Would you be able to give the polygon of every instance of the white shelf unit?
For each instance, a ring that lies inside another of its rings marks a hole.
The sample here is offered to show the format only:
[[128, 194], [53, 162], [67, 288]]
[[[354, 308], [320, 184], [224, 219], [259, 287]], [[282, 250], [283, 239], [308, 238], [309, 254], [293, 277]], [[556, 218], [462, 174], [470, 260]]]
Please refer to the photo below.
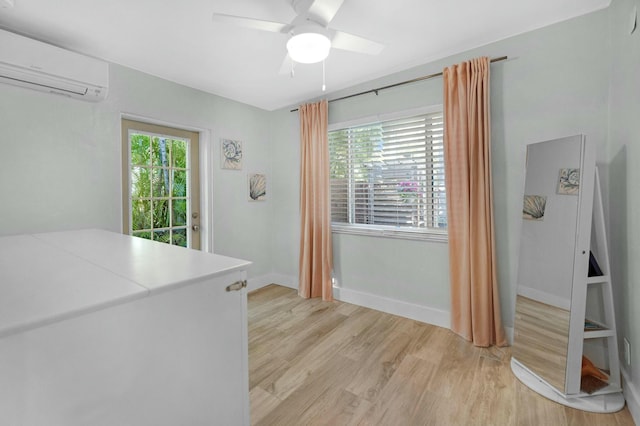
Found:
[[590, 249], [598, 263], [603, 275], [587, 277], [586, 282], [586, 302], [584, 315], [585, 319], [602, 326], [603, 330], [583, 330], [583, 355], [587, 356], [596, 366], [608, 373], [609, 377], [609, 386], [597, 393], [617, 393], [622, 392], [620, 373], [620, 365], [616, 327], [614, 306], [606, 230], [598, 169], [596, 167], [595, 176], [592, 223], [591, 227], [591, 244]]
[[598, 276], [588, 277], [587, 280], [587, 285], [596, 284], [602, 284], [610, 282], [610, 278], [609, 275], [601, 275], [603, 276]]

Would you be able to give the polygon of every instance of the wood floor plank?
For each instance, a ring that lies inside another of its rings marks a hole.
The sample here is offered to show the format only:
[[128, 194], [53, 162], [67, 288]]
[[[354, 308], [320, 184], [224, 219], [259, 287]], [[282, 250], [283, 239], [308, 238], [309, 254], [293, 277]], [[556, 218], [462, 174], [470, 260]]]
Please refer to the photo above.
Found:
[[322, 414], [322, 417], [310, 418], [311, 424], [341, 425], [342, 426], [355, 426], [361, 424], [361, 420], [366, 413], [370, 410], [372, 405], [370, 402], [356, 396], [346, 391], [341, 391], [340, 395], [344, 398], [340, 404]]
[[360, 424], [376, 425], [381, 424], [423, 424], [431, 415], [432, 401], [438, 397], [427, 390], [427, 384], [436, 373], [437, 368], [434, 364], [411, 355], [407, 355], [401, 364], [377, 398], [370, 409], [363, 415]]
[[348, 391], [369, 401], [374, 401], [388, 382], [403, 360], [406, 355], [411, 339], [409, 335], [403, 333], [395, 335], [391, 335], [376, 345], [368, 352], [368, 356], [361, 359], [358, 365], [357, 374], [352, 382], [347, 388]]
[[252, 408], [251, 419], [253, 424], [257, 423], [267, 414], [277, 407], [282, 402], [279, 399], [263, 389], [259, 386], [255, 386], [251, 388], [250, 395], [250, 403]]
[[249, 318], [254, 320], [254, 322], [261, 319], [261, 316], [267, 316], [282, 312], [281, 309], [274, 310], [277, 306], [287, 305], [293, 302], [298, 303], [298, 296], [288, 288], [271, 284], [273, 285], [270, 285], [251, 292], [251, 297], [254, 302], [255, 308], [248, 312]]
[[504, 364], [501, 360], [490, 353], [486, 353], [481, 348], [477, 367], [469, 379], [471, 383], [469, 387], [470, 403], [465, 405], [463, 416], [473, 418], [477, 424], [486, 425], [491, 424], [499, 419], [501, 424], [516, 424], [516, 412], [514, 388], [516, 379], [509, 369], [504, 368]]
[[354, 339], [339, 352], [350, 359], [359, 360], [369, 356], [370, 352], [376, 348], [380, 343], [392, 333], [401, 319], [398, 317], [371, 310], [371, 323], [353, 338]]
[[568, 425], [563, 406], [549, 401], [529, 389], [523, 384], [518, 381], [515, 382], [516, 390], [516, 417], [518, 421], [517, 425], [526, 426], [538, 426], [542, 424], [541, 419], [551, 425]]
[[273, 383], [288, 371], [290, 366], [286, 360], [276, 357], [269, 352], [257, 353], [255, 351], [249, 355], [249, 374], [250, 390], [255, 386], [261, 386], [266, 389], [273, 389]]
[[342, 347], [346, 345], [365, 328], [369, 325], [371, 318], [371, 311], [366, 309], [358, 309], [351, 312], [349, 319], [349, 325], [345, 326], [344, 320], [329, 332], [324, 334], [320, 341], [316, 345], [312, 345], [308, 350], [300, 353], [294, 358], [290, 360], [288, 370], [282, 374], [274, 384], [274, 392], [279, 398], [284, 399], [299, 387], [306, 378], [314, 372], [326, 359], [339, 352]]
[[336, 354], [327, 360], [294, 392], [284, 399], [281, 404], [262, 417], [262, 420], [255, 424], [260, 425], [304, 425], [309, 424], [305, 419], [314, 418], [323, 413], [330, 407], [329, 402], [333, 394], [346, 386], [352, 379], [356, 362]]
[[627, 408], [615, 414], [595, 414], [572, 409], [546, 399], [528, 388], [517, 380], [510, 370], [511, 348], [477, 348], [446, 329], [344, 303], [299, 298], [295, 290], [273, 285], [249, 294], [249, 356], [252, 425], [288, 426], [309, 425], [380, 425], [384, 426], [413, 425], [455, 426], [460, 425], [496, 426], [527, 425], [581, 426], [598, 425], [633, 426], [633, 421]]
[[433, 338], [441, 338], [436, 340], [438, 349], [440, 353], [436, 355], [432, 353], [429, 359], [434, 360], [440, 360], [437, 364], [439, 370], [444, 374], [438, 374], [432, 379], [428, 385], [429, 390], [449, 398], [454, 398], [460, 401], [468, 401], [470, 396], [470, 384], [469, 379], [475, 372], [478, 367], [481, 349], [474, 346], [447, 330], [443, 330], [437, 333], [434, 333]]
[[289, 327], [286, 333], [286, 337], [280, 341], [278, 347], [273, 350], [274, 355], [290, 360], [301, 355], [310, 350], [317, 344], [320, 343], [324, 336], [331, 332], [334, 328], [340, 325], [347, 317], [341, 314], [337, 313], [329, 307], [324, 307], [313, 311], [308, 315], [303, 317], [293, 326]]
[[422, 359], [427, 360], [438, 365], [443, 357], [447, 356], [447, 352], [446, 352], [452, 338], [452, 335], [450, 331], [440, 327], [428, 326], [429, 331], [424, 331], [416, 343], [416, 347], [414, 351], [414, 355]]

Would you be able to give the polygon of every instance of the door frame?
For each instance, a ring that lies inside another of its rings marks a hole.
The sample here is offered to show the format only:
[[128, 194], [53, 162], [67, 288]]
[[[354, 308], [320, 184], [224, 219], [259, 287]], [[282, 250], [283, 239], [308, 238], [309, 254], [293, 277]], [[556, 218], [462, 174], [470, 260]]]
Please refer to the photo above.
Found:
[[130, 113], [121, 113], [119, 118], [120, 136], [121, 177], [120, 186], [121, 193], [120, 218], [120, 230], [124, 229], [123, 210], [129, 201], [129, 195], [123, 189], [124, 172], [128, 173], [128, 154], [125, 159], [123, 148], [123, 140], [129, 138], [122, 125], [122, 120], [131, 120], [149, 124], [181, 129], [199, 134], [199, 158], [200, 198], [199, 208], [200, 216], [200, 250], [213, 253], [213, 201], [212, 197], [213, 177], [212, 169], [213, 160], [211, 130], [187, 124], [168, 121]]

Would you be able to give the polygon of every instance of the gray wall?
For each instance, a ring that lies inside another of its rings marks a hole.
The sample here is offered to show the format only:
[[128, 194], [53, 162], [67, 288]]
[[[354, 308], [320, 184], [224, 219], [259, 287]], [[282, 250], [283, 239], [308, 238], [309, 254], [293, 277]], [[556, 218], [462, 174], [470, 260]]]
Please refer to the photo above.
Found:
[[[600, 157], [606, 154], [608, 98], [608, 11], [605, 10], [521, 35], [327, 96], [332, 98], [441, 71], [445, 66], [478, 56], [498, 57], [506, 55], [511, 59], [491, 65], [492, 156], [495, 197], [496, 236], [502, 312], [505, 326], [512, 327], [513, 318], [524, 174], [525, 146], [529, 143], [581, 133], [596, 143]], [[449, 310], [448, 262], [447, 244], [334, 234], [335, 275], [342, 288], [440, 310]], [[424, 82], [330, 104], [329, 121], [333, 123], [390, 112], [442, 103], [442, 78], [435, 78]], [[281, 198], [274, 208], [275, 217], [287, 217], [284, 221], [276, 220], [274, 227], [281, 241], [297, 244], [297, 234], [292, 235], [290, 223], [297, 223], [297, 210], [292, 208], [297, 200], [298, 161], [297, 157], [298, 131], [283, 130], [297, 124], [288, 109], [273, 114], [281, 129], [273, 140], [275, 152], [287, 157], [282, 165], [274, 161], [275, 184], [286, 184], [286, 189], [274, 188]], [[296, 250], [285, 250], [282, 257], [276, 252], [274, 262], [282, 274], [297, 276], [297, 245]], [[283, 164], [293, 163], [293, 168]]]
[[610, 252], [613, 284], [616, 300], [617, 326], [621, 337], [628, 339], [631, 345], [631, 366], [622, 365], [627, 379], [631, 382], [630, 387], [635, 390], [635, 413], [636, 422], [640, 417], [640, 337], [640, 223], [638, 220], [640, 209], [640, 118], [640, 28], [630, 35], [628, 31], [633, 6], [640, 9], [640, 2], [636, 0], [614, 0], [610, 8], [611, 46], [611, 83], [609, 119], [609, 143], [606, 161], [608, 168], [608, 195]]
[[[271, 158], [269, 147], [269, 112], [188, 88], [117, 65], [110, 65], [110, 94], [105, 102], [89, 103], [0, 84], [0, 196], [0, 235], [93, 227], [121, 231], [121, 149], [120, 114], [132, 114], [202, 131], [203, 151], [209, 164], [207, 180], [204, 186], [210, 199], [209, 217], [213, 217], [214, 250], [219, 253], [254, 260], [249, 276], [255, 277], [270, 273], [272, 268], [269, 232], [271, 202], [247, 202], [247, 171], [270, 172]], [[239, 139], [244, 142], [246, 156], [243, 171], [220, 170], [219, 165], [219, 137]], [[205, 225], [203, 232], [212, 233]]]

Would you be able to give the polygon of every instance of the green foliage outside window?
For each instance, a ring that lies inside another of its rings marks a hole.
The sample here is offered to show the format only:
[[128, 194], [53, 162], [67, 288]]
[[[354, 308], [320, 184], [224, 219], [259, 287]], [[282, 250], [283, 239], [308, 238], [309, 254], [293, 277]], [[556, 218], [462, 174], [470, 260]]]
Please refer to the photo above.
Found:
[[[186, 247], [187, 243], [187, 166], [188, 142], [184, 140], [176, 140], [143, 134], [132, 134], [130, 139], [131, 177], [131, 204], [132, 208], [131, 225], [133, 235]], [[181, 229], [171, 229], [174, 227], [184, 227]]]

